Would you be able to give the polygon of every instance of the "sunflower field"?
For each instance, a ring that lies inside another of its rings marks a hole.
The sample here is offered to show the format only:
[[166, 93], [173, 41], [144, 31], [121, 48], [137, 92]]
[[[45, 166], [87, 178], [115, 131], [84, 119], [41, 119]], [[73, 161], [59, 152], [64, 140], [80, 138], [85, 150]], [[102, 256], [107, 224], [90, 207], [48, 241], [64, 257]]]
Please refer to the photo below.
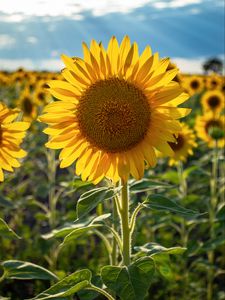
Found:
[[225, 300], [225, 169], [224, 154], [225, 129], [224, 106], [225, 78], [215, 72], [203, 75], [179, 73], [178, 67], [167, 58], [161, 58], [147, 46], [142, 53], [138, 53], [138, 45], [125, 36], [120, 45], [115, 37], [111, 38], [107, 47], [92, 40], [90, 47], [83, 42], [83, 58], [62, 56], [65, 67], [60, 73], [29, 71], [21, 68], [14, 72], [0, 71], [0, 283], [0, 300], [46, 299], [71, 300], [117, 299], [126, 300]]

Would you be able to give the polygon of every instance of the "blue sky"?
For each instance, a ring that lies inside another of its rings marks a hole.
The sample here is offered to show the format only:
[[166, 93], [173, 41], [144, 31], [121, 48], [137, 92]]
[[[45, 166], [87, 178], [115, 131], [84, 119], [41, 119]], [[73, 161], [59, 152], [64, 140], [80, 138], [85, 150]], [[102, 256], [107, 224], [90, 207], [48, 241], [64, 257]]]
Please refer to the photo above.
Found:
[[82, 50], [81, 45], [82, 41], [89, 43], [92, 38], [107, 44], [111, 36], [115, 35], [120, 41], [125, 34], [129, 35], [132, 41], [137, 41], [141, 51], [148, 43], [154, 51], [158, 51], [161, 57], [171, 57], [181, 70], [185, 72], [201, 72], [202, 62], [211, 57], [223, 57], [224, 52], [224, 0], [218, 0], [133, 0], [66, 0], [62, 1], [52, 0], [0, 0], [0, 69], [15, 69], [21, 66], [30, 69], [45, 69], [59, 71], [63, 66], [60, 60], [60, 54], [65, 53], [72, 56], [82, 56]]

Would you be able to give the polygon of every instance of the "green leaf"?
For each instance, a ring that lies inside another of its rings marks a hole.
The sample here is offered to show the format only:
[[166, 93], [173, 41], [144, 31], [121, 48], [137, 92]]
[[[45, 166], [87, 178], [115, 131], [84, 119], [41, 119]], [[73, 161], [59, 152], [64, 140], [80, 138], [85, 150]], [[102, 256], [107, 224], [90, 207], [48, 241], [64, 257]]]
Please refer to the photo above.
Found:
[[190, 174], [194, 171], [198, 169], [198, 166], [192, 166], [190, 167], [185, 169], [183, 173], [184, 178], [187, 179]]
[[225, 204], [219, 208], [216, 214], [216, 217], [218, 221], [225, 221]]
[[48, 270], [42, 267], [32, 263], [23, 261], [13, 260], [9, 260], [7, 261], [3, 261], [1, 264], [4, 269], [4, 271], [6, 274], [6, 278], [15, 279], [33, 279], [52, 280], [58, 280], [57, 276]]
[[41, 300], [47, 299], [68, 300], [68, 297], [85, 288], [90, 285], [91, 278], [91, 274], [90, 270], [86, 269], [84, 269], [79, 271], [75, 272], [68, 276], [64, 278], [60, 281], [38, 295], [30, 300]]
[[16, 238], [20, 239], [22, 238], [18, 236], [8, 225], [4, 220], [0, 218], [0, 236], [3, 236], [9, 238]]
[[186, 250], [186, 248], [180, 247], [175, 247], [167, 248], [160, 245], [156, 243], [148, 243], [142, 246], [136, 247], [135, 246], [135, 250], [146, 253], [146, 255], [151, 256], [152, 256], [159, 253], [164, 253], [177, 255], [179, 254], [183, 254]]
[[79, 228], [74, 230], [69, 234], [66, 236], [62, 244], [60, 245], [63, 246], [67, 243], [71, 241], [73, 241], [80, 237], [81, 236], [89, 231], [91, 231], [93, 229], [103, 226], [102, 224], [92, 224], [94, 225], [90, 225], [83, 228]]
[[192, 211], [194, 210], [187, 209], [179, 205], [174, 201], [170, 200], [170, 199], [165, 197], [162, 195], [150, 195], [147, 199], [143, 204], [146, 207], [154, 210], [163, 211], [169, 211], [175, 213], [179, 215], [190, 217], [195, 217], [200, 215], [201, 214], [196, 211]]
[[162, 175], [162, 178], [171, 182], [174, 184], [179, 184], [179, 177], [177, 172], [172, 170], [168, 171]]
[[0, 197], [0, 206], [7, 208], [12, 208], [13, 207], [13, 203], [12, 202], [9, 198], [1, 196]]
[[93, 209], [101, 202], [104, 200], [106, 200], [110, 199], [114, 196], [119, 192], [120, 188], [115, 189], [106, 187], [100, 187], [84, 193], [85, 194], [82, 194], [77, 203], [77, 205], [76, 209], [78, 218], [80, 218], [86, 215]]
[[131, 183], [130, 188], [131, 193], [137, 193], [144, 192], [152, 190], [159, 188], [170, 188], [172, 187], [170, 184], [162, 182], [150, 180], [145, 178], [142, 178], [144, 179], [137, 181], [133, 181], [135, 182]]
[[155, 271], [155, 266], [154, 262], [151, 258], [145, 257], [139, 259], [127, 267], [123, 266], [106, 266], [102, 268], [101, 272], [101, 276], [104, 283], [107, 287], [113, 291], [119, 296], [121, 300], [140, 300], [144, 299], [154, 275]]
[[209, 240], [203, 244], [200, 250], [200, 252], [205, 251], [215, 250], [217, 248], [224, 245], [225, 243], [225, 237], [221, 236], [222, 237], [218, 237], [214, 239]]
[[152, 257], [155, 263], [156, 267], [156, 268], [161, 275], [168, 280], [172, 280], [174, 279], [174, 275], [170, 265], [170, 259], [168, 253], [163, 253], [157, 253], [154, 255]]
[[58, 229], [55, 229], [50, 232], [43, 235], [42, 234], [42, 238], [47, 239], [54, 238], [52, 237], [59, 238], [63, 238], [70, 234], [72, 232], [77, 229], [83, 228], [89, 226], [90, 224], [94, 224], [98, 222], [100, 223], [111, 216], [110, 212], [109, 214], [104, 214], [100, 216], [93, 218], [93, 217], [88, 219], [84, 221], [82, 221], [78, 219], [77, 221], [70, 224], [68, 224]]

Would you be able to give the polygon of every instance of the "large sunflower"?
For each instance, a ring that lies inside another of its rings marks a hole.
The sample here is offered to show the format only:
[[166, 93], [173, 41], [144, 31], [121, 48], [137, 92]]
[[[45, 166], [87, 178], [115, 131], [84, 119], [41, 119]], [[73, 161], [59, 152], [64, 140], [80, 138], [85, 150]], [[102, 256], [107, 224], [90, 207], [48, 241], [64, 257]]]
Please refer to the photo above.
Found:
[[138, 52], [138, 47], [136, 43], [131, 45], [129, 39], [126, 35], [120, 45], [114, 36], [110, 41], [107, 50], [100, 44], [93, 40], [89, 49], [83, 42], [84, 59], [72, 58], [62, 55], [66, 68], [61, 72], [66, 81], [54, 80], [49, 82], [50, 91], [52, 95], [60, 100], [49, 104], [44, 110], [45, 114], [40, 117], [41, 121], [49, 124], [49, 128], [43, 130], [52, 137], [46, 146], [53, 149], [63, 149], [60, 154], [60, 167], [64, 168], [76, 161], [76, 174], [80, 175], [83, 180], [98, 182], [105, 176], [116, 182], [121, 178], [127, 180], [130, 174], [137, 179], [141, 178], [144, 172], [145, 162], [152, 167], [156, 164], [155, 148], [164, 153], [171, 154], [172, 152], [168, 142], [175, 142], [173, 134], [180, 131], [181, 127], [177, 119], [187, 115], [191, 110], [184, 108], [175, 107], [188, 99], [188, 95], [184, 94], [178, 83], [172, 81], [178, 71], [177, 69], [166, 71], [169, 63], [169, 58], [159, 59], [158, 53], [152, 55], [150, 47], [148, 45], [140, 56]]
[[197, 134], [198, 137], [206, 142], [207, 142], [209, 147], [214, 147], [215, 143], [216, 140], [217, 142], [217, 146], [221, 148], [224, 147], [225, 143], [225, 116], [223, 115], [217, 115], [210, 113], [209, 113], [202, 116], [198, 116], [196, 119], [196, 123], [195, 127]]
[[20, 112], [16, 109], [11, 109], [7, 108], [4, 104], [0, 102], [0, 181], [4, 180], [3, 170], [10, 171], [8, 172], [13, 172], [13, 168], [19, 167], [20, 165], [18, 158], [23, 158], [27, 153], [19, 147], [26, 133], [25, 131], [29, 126], [29, 122], [18, 122], [14, 121], [17, 117]]
[[222, 111], [224, 108], [225, 102], [225, 98], [223, 93], [219, 90], [211, 90], [213, 91], [209, 91], [205, 92], [201, 99], [201, 103], [205, 112], [206, 112], [210, 111], [214, 113], [218, 113]]
[[197, 143], [195, 141], [195, 135], [192, 129], [189, 128], [187, 124], [182, 124], [182, 129], [176, 136], [176, 142], [169, 142], [170, 147], [172, 148], [174, 152], [169, 161], [169, 165], [171, 166], [178, 163], [180, 161], [186, 162], [188, 155], [193, 155], [193, 147], [197, 147]]

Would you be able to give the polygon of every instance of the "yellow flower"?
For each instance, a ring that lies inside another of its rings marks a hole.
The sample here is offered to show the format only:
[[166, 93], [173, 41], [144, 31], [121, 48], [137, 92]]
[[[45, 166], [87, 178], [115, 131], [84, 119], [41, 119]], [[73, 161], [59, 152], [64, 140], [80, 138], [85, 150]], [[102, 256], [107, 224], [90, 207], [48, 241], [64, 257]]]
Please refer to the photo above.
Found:
[[192, 129], [189, 128], [187, 124], [182, 124], [182, 129], [176, 136], [176, 141], [174, 144], [173, 142], [169, 142], [170, 147], [172, 148], [174, 152], [169, 161], [169, 165], [171, 166], [178, 163], [180, 161], [186, 162], [188, 155], [193, 155], [193, 147], [197, 147], [197, 143], [195, 141], [195, 135]]
[[212, 113], [209, 113], [202, 116], [198, 116], [196, 119], [196, 123], [195, 127], [197, 134], [198, 137], [204, 141], [207, 142], [209, 147], [214, 147], [215, 143], [217, 140], [217, 144], [220, 148], [224, 147], [225, 143], [225, 122], [224, 115], [216, 115]]
[[33, 99], [31, 94], [29, 88], [25, 88], [23, 92], [21, 93], [20, 97], [17, 101], [17, 106], [22, 110], [23, 114], [23, 120], [28, 121], [30, 121], [36, 118], [37, 114], [37, 105]]
[[23, 158], [27, 153], [19, 147], [26, 133], [25, 131], [29, 128], [29, 122], [16, 122], [15, 120], [20, 112], [16, 109], [10, 109], [4, 104], [0, 102], [0, 181], [4, 180], [3, 169], [10, 172], [14, 172], [13, 168], [16, 168], [20, 166], [20, 161], [19, 163], [18, 158]]
[[189, 76], [191, 77], [186, 77], [184, 82], [183, 85], [185, 89], [191, 96], [198, 93], [202, 92], [202, 91], [204, 87], [203, 79], [199, 76]]
[[213, 74], [206, 77], [206, 88], [210, 90], [213, 90], [220, 89], [222, 85], [222, 79], [219, 75], [215, 74]]
[[224, 108], [225, 102], [225, 98], [223, 93], [219, 90], [213, 90], [211, 91], [206, 91], [202, 97], [201, 99], [201, 103], [205, 112], [211, 111], [215, 113], [217, 113], [221, 112]]
[[52, 137], [46, 146], [53, 149], [63, 149], [60, 154], [61, 168], [67, 167], [76, 161], [76, 174], [81, 175], [82, 180], [88, 180], [97, 183], [106, 176], [116, 182], [121, 178], [127, 180], [130, 173], [135, 179], [140, 179], [144, 173], [145, 164], [155, 167], [156, 161], [155, 149], [168, 154], [173, 153], [168, 143], [175, 141], [173, 134], [179, 132], [181, 128], [177, 119], [187, 115], [190, 109], [174, 107], [187, 100], [188, 95], [184, 94], [178, 83], [172, 81], [178, 72], [177, 68], [166, 72], [169, 62], [169, 58], [159, 59], [158, 53], [152, 55], [150, 47], [148, 45], [140, 56], [137, 43], [131, 44], [129, 39], [126, 35], [119, 46], [115, 36], [111, 38], [107, 50], [102, 45], [93, 40], [89, 49], [83, 42], [84, 59], [72, 58], [62, 55], [66, 68], [61, 72], [66, 81], [54, 80], [49, 82], [50, 91], [52, 95], [60, 100], [49, 104], [44, 110], [45, 114], [39, 118], [50, 126], [43, 131]]

